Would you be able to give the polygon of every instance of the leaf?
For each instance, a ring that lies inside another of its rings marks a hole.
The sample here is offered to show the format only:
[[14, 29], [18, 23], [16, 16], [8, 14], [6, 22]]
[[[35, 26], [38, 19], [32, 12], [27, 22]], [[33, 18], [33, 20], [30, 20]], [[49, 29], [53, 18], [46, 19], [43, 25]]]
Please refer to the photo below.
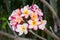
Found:
[[4, 17], [2, 17], [2, 20], [6, 20], [6, 18]]
[[2, 29], [6, 28], [7, 22], [4, 22], [2, 25]]

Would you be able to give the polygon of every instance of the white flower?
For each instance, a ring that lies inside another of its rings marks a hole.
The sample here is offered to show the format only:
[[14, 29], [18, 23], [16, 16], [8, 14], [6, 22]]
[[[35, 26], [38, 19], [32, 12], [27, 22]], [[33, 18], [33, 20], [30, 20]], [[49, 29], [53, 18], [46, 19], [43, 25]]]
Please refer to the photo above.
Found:
[[29, 6], [28, 5], [23, 8], [21, 8], [21, 12], [22, 12], [21, 16], [25, 16], [25, 18], [29, 18], [28, 17], [31, 12], [29, 9]]
[[39, 29], [44, 30], [45, 28], [45, 26], [47, 22], [46, 20], [41, 20], [41, 24], [39, 25]]
[[24, 34], [22, 33], [27, 34], [28, 33], [27, 28], [28, 24], [25, 23], [21, 25], [17, 25], [16, 33], [17, 32], [19, 32], [19, 36], [20, 35]]
[[39, 28], [37, 27], [39, 23], [40, 25], [40, 22], [35, 20], [35, 21], [30, 20], [28, 21], [29, 25], [29, 29], [32, 29], [33, 27], [33, 30], [37, 30]]

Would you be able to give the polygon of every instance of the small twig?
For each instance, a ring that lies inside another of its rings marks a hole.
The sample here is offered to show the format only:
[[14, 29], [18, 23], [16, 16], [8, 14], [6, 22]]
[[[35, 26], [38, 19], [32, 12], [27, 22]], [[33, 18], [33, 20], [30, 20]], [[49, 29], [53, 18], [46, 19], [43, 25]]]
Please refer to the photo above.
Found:
[[50, 32], [46, 27], [44, 31], [49, 35], [55, 39], [58, 40], [60, 40], [60, 38], [53, 33], [51, 32]]
[[50, 25], [50, 29], [53, 34], [54, 32], [51, 26]]
[[48, 40], [38, 35], [31, 30], [28, 31], [40, 39], [44, 40]]
[[40, 0], [43, 4], [47, 6], [53, 14], [56, 19], [58, 27], [59, 26], [60, 28], [60, 22], [59, 17], [58, 17], [56, 12], [55, 11], [48, 2], [44, 0]]

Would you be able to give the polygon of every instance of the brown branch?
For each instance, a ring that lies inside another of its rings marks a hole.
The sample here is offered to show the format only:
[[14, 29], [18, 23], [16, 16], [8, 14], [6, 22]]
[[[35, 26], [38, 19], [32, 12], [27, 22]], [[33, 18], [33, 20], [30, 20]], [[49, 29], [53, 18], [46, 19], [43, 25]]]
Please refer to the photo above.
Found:
[[0, 31], [0, 35], [2, 35], [12, 38], [16, 40], [32, 40], [34, 39], [29, 39], [25, 38], [17, 37], [13, 35], [6, 33], [2, 31]]
[[57, 40], [60, 40], [60, 38], [53, 33], [51, 32], [46, 28], [45, 28], [44, 32], [51, 36], [52, 37]]
[[40, 39], [44, 40], [48, 40], [38, 35], [31, 30], [28, 31]]
[[59, 17], [58, 17], [56, 12], [55, 11], [48, 2], [44, 0], [40, 0], [43, 4], [47, 6], [53, 14], [56, 19], [58, 27], [59, 26], [60, 28], [60, 22]]

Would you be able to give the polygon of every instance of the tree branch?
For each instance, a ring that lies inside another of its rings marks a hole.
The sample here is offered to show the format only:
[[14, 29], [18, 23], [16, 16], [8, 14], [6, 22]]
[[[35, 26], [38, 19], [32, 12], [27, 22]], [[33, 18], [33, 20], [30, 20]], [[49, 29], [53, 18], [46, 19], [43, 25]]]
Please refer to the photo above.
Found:
[[56, 19], [58, 27], [59, 26], [60, 28], [60, 22], [59, 17], [58, 17], [56, 12], [55, 11], [48, 2], [44, 0], [40, 0], [43, 4], [47, 6], [53, 14]]
[[49, 35], [55, 39], [58, 40], [60, 40], [60, 38], [53, 33], [51, 32], [50, 32], [46, 27], [44, 31]]
[[14, 39], [19, 40], [32, 40], [34, 39], [30, 39], [18, 37], [16, 39], [16, 36], [6, 33], [2, 31], [0, 31], [0, 35], [3, 35]]

